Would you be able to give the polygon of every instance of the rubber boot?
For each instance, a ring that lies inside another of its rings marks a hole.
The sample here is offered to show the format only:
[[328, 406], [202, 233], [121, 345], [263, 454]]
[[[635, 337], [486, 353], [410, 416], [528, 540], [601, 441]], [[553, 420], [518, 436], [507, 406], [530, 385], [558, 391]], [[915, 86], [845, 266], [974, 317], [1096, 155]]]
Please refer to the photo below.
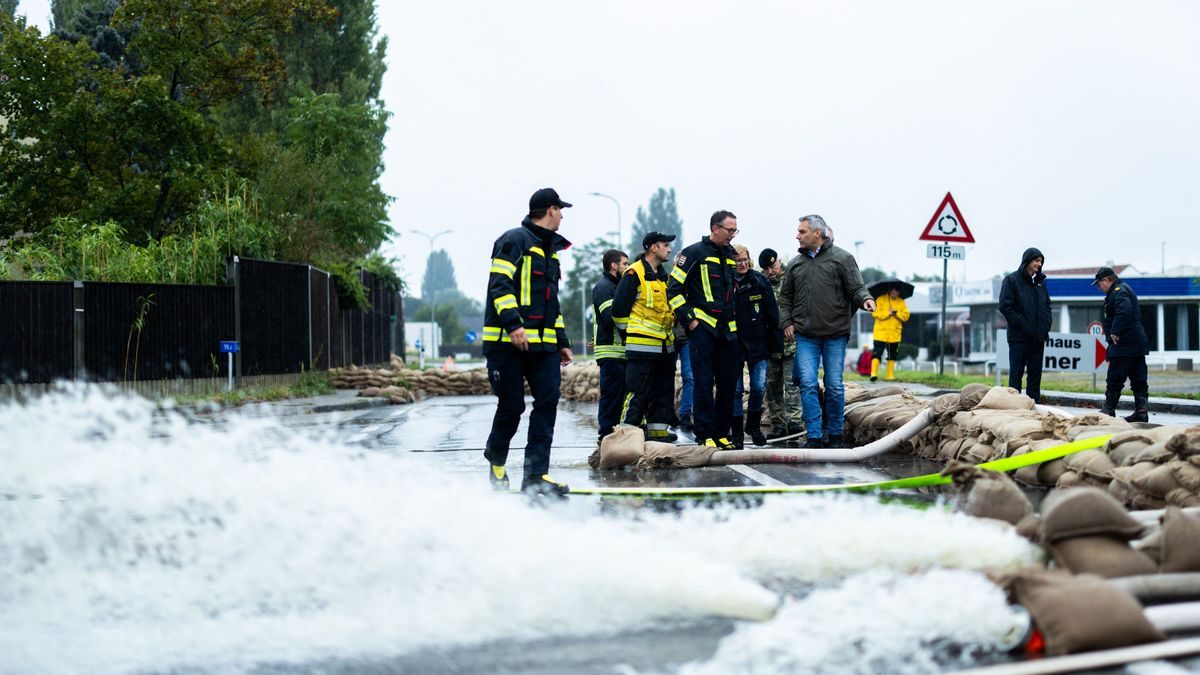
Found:
[[881, 362], [879, 358], [873, 358], [871, 364], [871, 368], [870, 381], [873, 382], [877, 381], [878, 368]]
[[734, 447], [740, 450], [744, 448], [744, 416], [733, 416], [731, 420], [732, 431], [730, 437]]
[[757, 446], [766, 446], [766, 438], [760, 427], [763, 412], [761, 411], [748, 411], [746, 416], [745, 433], [750, 435], [753, 444]]
[[1139, 422], [1146, 423], [1149, 421], [1148, 416], [1148, 396], [1135, 394], [1135, 409], [1134, 413], [1124, 418], [1127, 421], [1131, 423]]
[[894, 381], [894, 375], [895, 363], [893, 360], [889, 359], [886, 370], [885, 380], [890, 381]]
[[1119, 404], [1120, 392], [1119, 390], [1116, 391], [1106, 390], [1105, 395], [1105, 400], [1103, 405], [1099, 412], [1104, 415], [1112, 417], [1116, 417], [1116, 410]]

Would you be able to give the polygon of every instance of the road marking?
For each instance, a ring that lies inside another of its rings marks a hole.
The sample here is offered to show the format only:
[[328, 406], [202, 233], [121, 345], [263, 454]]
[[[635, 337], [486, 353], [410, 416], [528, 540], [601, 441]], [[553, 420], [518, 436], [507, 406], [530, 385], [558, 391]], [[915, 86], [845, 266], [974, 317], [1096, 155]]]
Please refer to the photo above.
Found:
[[763, 485], [776, 486], [783, 486], [788, 484], [771, 477], [761, 472], [744, 465], [728, 465], [729, 468]]
[[349, 438], [348, 441], [350, 443], [357, 443], [363, 441], [367, 436], [366, 432], [365, 434], [360, 432]]
[[375, 426], [371, 426], [364, 429], [362, 433], [367, 434], [372, 433], [378, 430], [380, 426], [376, 425]]

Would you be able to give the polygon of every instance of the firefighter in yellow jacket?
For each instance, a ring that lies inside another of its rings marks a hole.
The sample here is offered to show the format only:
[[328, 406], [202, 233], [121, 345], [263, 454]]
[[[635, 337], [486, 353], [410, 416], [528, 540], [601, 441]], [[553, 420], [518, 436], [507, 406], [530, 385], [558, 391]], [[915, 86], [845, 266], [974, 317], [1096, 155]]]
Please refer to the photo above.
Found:
[[621, 417], [623, 424], [639, 426], [645, 421], [647, 440], [673, 441], [669, 428], [674, 398], [674, 314], [667, 300], [667, 274], [662, 264], [671, 257], [670, 243], [676, 236], [653, 231], [643, 238], [644, 251], [627, 269], [618, 284], [612, 306], [613, 321], [625, 336], [626, 376], [626, 392]]
[[904, 300], [898, 283], [888, 286], [887, 291], [876, 298], [876, 308], [872, 315], [875, 321], [873, 332], [874, 347], [872, 356], [870, 380], [877, 381], [878, 370], [883, 354], [887, 351], [887, 366], [885, 380], [894, 380], [894, 370], [898, 352], [898, 347], [902, 337], [903, 325], [910, 319], [910, 313]]

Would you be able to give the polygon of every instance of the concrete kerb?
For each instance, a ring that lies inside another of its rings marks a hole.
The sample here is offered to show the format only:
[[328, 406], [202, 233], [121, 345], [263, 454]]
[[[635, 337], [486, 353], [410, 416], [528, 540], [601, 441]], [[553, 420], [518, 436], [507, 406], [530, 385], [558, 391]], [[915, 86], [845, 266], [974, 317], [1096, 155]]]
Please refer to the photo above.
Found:
[[[1056, 406], [1094, 408], [1099, 410], [1104, 402], [1104, 395], [1091, 393], [1048, 391], [1043, 390], [1041, 397], [1043, 403]], [[1188, 399], [1181, 399], [1166, 397], [1150, 397], [1148, 403], [1149, 412], [1185, 415], [1200, 416], [1200, 401]], [[949, 393], [958, 393], [959, 390], [923, 388], [919, 391], [913, 387], [913, 394], [934, 397]], [[1125, 414], [1133, 411], [1133, 396], [1122, 396], [1119, 412]], [[908, 385], [902, 385], [909, 389]]]

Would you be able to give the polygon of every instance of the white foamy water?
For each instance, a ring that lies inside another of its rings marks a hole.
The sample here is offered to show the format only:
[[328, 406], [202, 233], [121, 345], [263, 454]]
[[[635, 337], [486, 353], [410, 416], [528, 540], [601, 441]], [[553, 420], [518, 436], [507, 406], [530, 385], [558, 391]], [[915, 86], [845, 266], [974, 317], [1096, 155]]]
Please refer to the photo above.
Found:
[[[839, 609], [837, 622], [861, 622], [884, 612], [911, 572], [940, 567], [978, 568], [1034, 561], [1037, 551], [1010, 532], [938, 510], [918, 511], [851, 497], [776, 499], [755, 510], [693, 510], [680, 515], [642, 513], [636, 518], [604, 517], [585, 507], [531, 509], [523, 500], [417, 466], [402, 455], [366, 452], [332, 438], [293, 431], [275, 421], [237, 417], [218, 427], [111, 392], [76, 388], [17, 405], [0, 405], [0, 495], [0, 558], [0, 673], [127, 673], [188, 667], [231, 673], [257, 663], [310, 663], [321, 659], [384, 658], [418, 649], [510, 639], [618, 633], [701, 616], [763, 616], [780, 601], [768, 588], [802, 582], [836, 587], [798, 602], [816, 602], [825, 592], [862, 596]], [[728, 662], [744, 635], [786, 638], [799, 606], [790, 601], [779, 616], [728, 637], [714, 664]], [[959, 606], [992, 604], [996, 594], [982, 583], [955, 593]], [[945, 639], [976, 645], [980, 635], [945, 624]], [[863, 664], [901, 647], [893, 645], [855, 658]], [[936, 571], [910, 577], [916, 584], [933, 577]]]

